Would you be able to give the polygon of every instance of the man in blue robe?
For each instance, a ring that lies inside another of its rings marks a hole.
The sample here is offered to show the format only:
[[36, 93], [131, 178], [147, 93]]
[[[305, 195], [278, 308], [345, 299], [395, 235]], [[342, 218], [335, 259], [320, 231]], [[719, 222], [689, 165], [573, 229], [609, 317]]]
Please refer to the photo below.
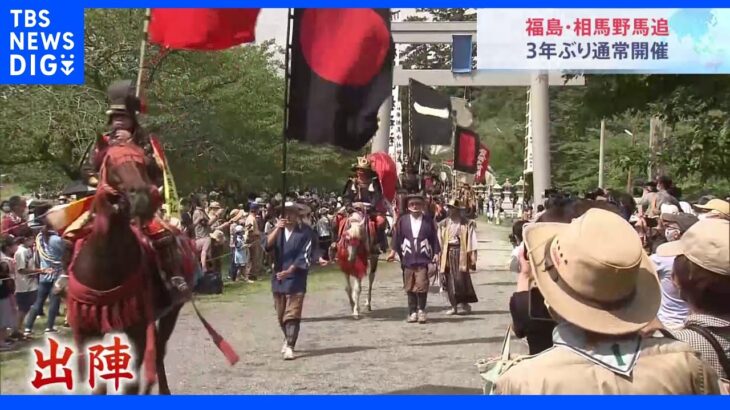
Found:
[[299, 209], [296, 204], [289, 202], [285, 204], [282, 216], [278, 219], [275, 229], [267, 236], [266, 251], [273, 251], [274, 257], [274, 268], [272, 276], [272, 290], [277, 317], [285, 338], [282, 353], [284, 360], [291, 360], [295, 358], [294, 349], [299, 335], [304, 297], [306, 292], [307, 277], [311, 259], [313, 233], [310, 227], [305, 224], [301, 224], [299, 220]]
[[420, 194], [409, 194], [406, 199], [408, 213], [400, 218], [395, 224], [391, 251], [388, 257], [388, 261], [393, 261], [397, 252], [400, 259], [403, 273], [404, 288], [407, 294], [409, 313], [407, 319], [407, 323], [427, 323], [425, 310], [429, 285], [429, 264], [435, 264], [439, 257], [440, 249], [436, 225], [432, 217], [424, 216], [424, 197]]

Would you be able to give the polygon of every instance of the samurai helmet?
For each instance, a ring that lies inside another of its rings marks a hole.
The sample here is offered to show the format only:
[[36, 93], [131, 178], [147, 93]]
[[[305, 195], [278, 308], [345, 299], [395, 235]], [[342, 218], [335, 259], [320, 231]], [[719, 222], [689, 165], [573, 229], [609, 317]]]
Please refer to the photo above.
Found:
[[110, 117], [116, 114], [126, 114], [134, 119], [141, 109], [141, 103], [139, 99], [136, 95], [136, 88], [131, 80], [119, 80], [112, 83], [107, 90], [107, 95], [109, 102], [109, 108], [106, 113]]
[[372, 167], [367, 157], [358, 157], [357, 159], [357, 163], [353, 165], [352, 169], [355, 170], [359, 169], [368, 171], [372, 171]]

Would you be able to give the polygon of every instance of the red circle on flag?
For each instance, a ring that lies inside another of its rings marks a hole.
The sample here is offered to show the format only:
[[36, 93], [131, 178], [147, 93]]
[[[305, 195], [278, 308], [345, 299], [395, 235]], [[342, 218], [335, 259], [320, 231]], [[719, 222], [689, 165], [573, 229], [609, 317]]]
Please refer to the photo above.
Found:
[[371, 81], [380, 71], [390, 49], [390, 34], [383, 17], [371, 9], [308, 9], [303, 11], [300, 29], [300, 45], [304, 58], [313, 71], [322, 78], [341, 85], [362, 86]]

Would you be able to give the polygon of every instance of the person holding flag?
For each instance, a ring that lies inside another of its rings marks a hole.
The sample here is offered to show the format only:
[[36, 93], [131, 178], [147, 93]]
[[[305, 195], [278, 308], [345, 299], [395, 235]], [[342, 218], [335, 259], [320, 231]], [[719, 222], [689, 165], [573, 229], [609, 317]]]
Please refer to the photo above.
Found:
[[[90, 156], [82, 168], [82, 174], [87, 184], [96, 187], [99, 183], [99, 173], [109, 147], [118, 144], [133, 144], [142, 147], [148, 158], [146, 162], [147, 176], [156, 187], [162, 187], [164, 183], [164, 159], [158, 157], [149, 135], [138, 122], [137, 115], [141, 109], [141, 103], [135, 92], [135, 87], [131, 80], [122, 80], [111, 83], [107, 93], [110, 105], [107, 114], [110, 131], [104, 134], [97, 140]], [[142, 232], [149, 238], [160, 256], [162, 273], [170, 298], [173, 303], [190, 298], [191, 292], [184, 278], [182, 258], [190, 259], [193, 255], [180, 255], [184, 251], [173, 238], [179, 231], [169, 224], [159, 215], [142, 228]], [[93, 217], [89, 205], [84, 213], [69, 225], [63, 232], [63, 239], [73, 242], [87, 234]]]

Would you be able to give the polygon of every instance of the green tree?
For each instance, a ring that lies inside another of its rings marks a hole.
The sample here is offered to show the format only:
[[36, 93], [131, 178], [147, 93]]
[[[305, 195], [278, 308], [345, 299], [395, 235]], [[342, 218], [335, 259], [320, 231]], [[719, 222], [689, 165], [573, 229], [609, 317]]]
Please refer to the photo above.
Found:
[[[247, 45], [217, 52], [164, 52], [154, 45], [148, 46], [142, 97], [149, 111], [141, 118], [143, 125], [163, 141], [179, 189], [184, 192], [215, 186], [239, 194], [245, 191], [281, 189], [281, 163], [283, 104], [283, 81], [278, 48], [270, 42], [258, 45]], [[106, 125], [106, 88], [109, 83], [120, 78], [136, 79], [144, 10], [122, 9], [89, 9], [86, 13], [85, 64], [86, 84], [75, 87], [3, 87], [0, 92], [5, 107], [0, 113], [0, 149], [9, 154], [0, 157], [0, 167], [16, 169], [26, 185], [35, 186], [42, 183], [56, 187], [79, 177], [79, 166], [87, 149]], [[289, 168], [301, 173], [296, 183], [323, 185], [333, 187], [340, 184], [352, 161], [352, 155], [331, 149], [290, 143]]]
[[[642, 136], [647, 137], [649, 120], [653, 116], [662, 120], [664, 130], [658, 136], [655, 148], [659, 168], [673, 176], [676, 182], [688, 189], [687, 193], [714, 191], [720, 194], [729, 189], [726, 178], [730, 155], [730, 145], [728, 137], [728, 119], [730, 115], [730, 80], [725, 76], [699, 75], [593, 75], [587, 77], [585, 87], [562, 91], [556, 98], [565, 106], [558, 117], [553, 119], [561, 129], [557, 134], [553, 131], [553, 137], [558, 140], [558, 144], [571, 143], [591, 127], [595, 128], [602, 118], [606, 118], [609, 123], [625, 121], [620, 118], [633, 117], [643, 125]], [[623, 162], [611, 164], [624, 167], [630, 157], [634, 163], [647, 161], [651, 156], [646, 138], [638, 144], [643, 151], [637, 155], [626, 155]], [[553, 162], [555, 169], [559, 169], [566, 164], [559, 159]], [[632, 168], [646, 168], [636, 164]], [[647, 178], [644, 171], [641, 176]], [[556, 104], [552, 103], [554, 112]]]

